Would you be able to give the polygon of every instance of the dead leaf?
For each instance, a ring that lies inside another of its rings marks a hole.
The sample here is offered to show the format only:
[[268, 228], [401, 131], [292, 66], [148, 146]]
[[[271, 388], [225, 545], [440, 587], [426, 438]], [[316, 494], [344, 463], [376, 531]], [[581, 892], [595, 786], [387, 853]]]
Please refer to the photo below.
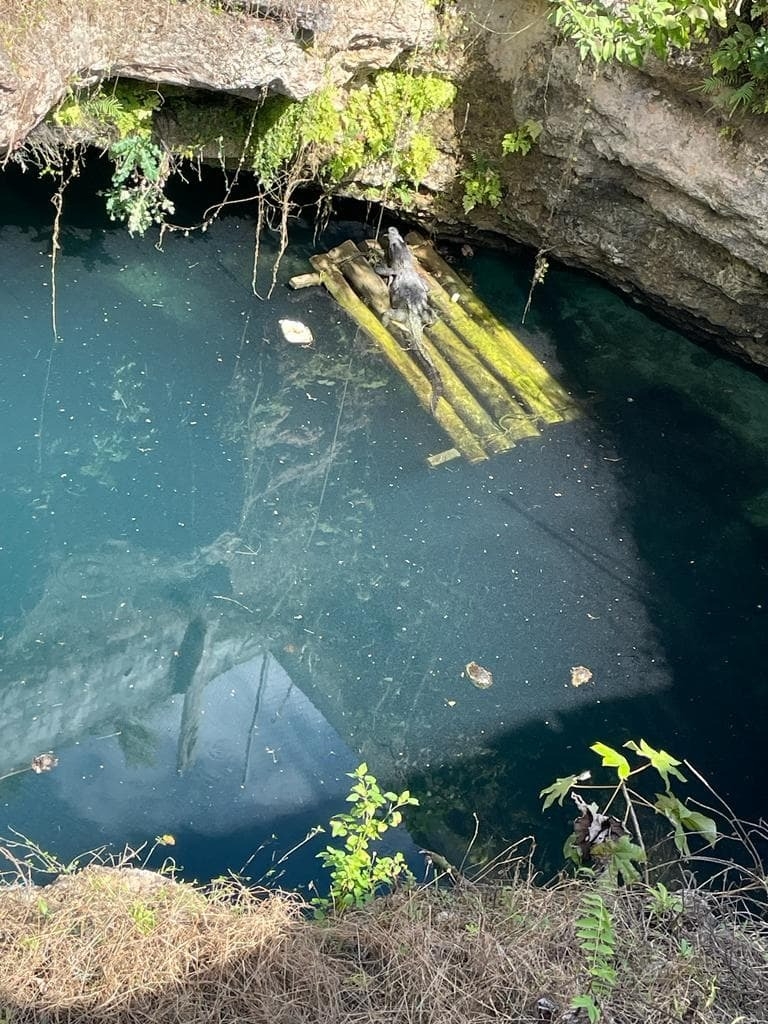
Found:
[[44, 772], [50, 771], [58, 765], [58, 758], [51, 752], [46, 752], [35, 756], [30, 763], [30, 767], [36, 774], [40, 774]]
[[465, 667], [465, 671], [473, 685], [480, 689], [488, 689], [493, 683], [493, 676], [491, 671], [479, 665], [478, 663], [471, 661]]
[[572, 686], [578, 687], [592, 681], [593, 677], [592, 671], [587, 667], [579, 665], [570, 668], [570, 681]]

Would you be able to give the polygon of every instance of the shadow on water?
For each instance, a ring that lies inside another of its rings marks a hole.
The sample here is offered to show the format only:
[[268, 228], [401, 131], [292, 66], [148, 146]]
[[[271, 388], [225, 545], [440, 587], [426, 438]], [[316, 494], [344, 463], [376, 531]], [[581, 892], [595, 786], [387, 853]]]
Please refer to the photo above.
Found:
[[755, 813], [762, 788], [761, 724], [768, 710], [768, 689], [764, 683], [766, 584], [768, 577], [768, 415], [765, 404], [765, 383], [745, 370], [689, 343], [662, 325], [644, 318], [639, 310], [580, 275], [560, 273], [542, 291], [534, 322], [558, 339], [557, 352], [569, 380], [589, 400], [590, 415], [611, 440], [622, 459], [618, 467], [625, 497], [623, 510], [652, 586], [645, 605], [661, 640], [672, 677], [673, 720], [662, 723], [683, 754], [717, 779], [718, 788], [746, 813]]

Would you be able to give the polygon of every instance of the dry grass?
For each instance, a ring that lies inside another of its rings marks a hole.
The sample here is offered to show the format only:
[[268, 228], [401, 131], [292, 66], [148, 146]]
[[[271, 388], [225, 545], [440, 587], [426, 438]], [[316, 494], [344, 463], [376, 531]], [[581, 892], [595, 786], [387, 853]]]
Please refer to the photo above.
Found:
[[[295, 1024], [306, 1021], [342, 1024], [472, 1024], [536, 1021], [538, 998], [547, 997], [562, 1010], [585, 987], [587, 963], [573, 932], [584, 883], [569, 881], [541, 888], [522, 875], [510, 884], [423, 889], [395, 895], [339, 919], [315, 923], [297, 898], [226, 884], [204, 891], [143, 870], [91, 866], [44, 889], [22, 884], [0, 890], [0, 1020], [12, 1022], [87, 1022], [97, 1024], [265, 1022]], [[646, 896], [637, 888], [608, 897], [616, 934], [618, 985], [604, 1009], [605, 1021], [651, 1024], [757, 1024], [768, 1021], [768, 969], [764, 927], [752, 917], [745, 919], [730, 899], [687, 893], [684, 912], [663, 923], [648, 914]]]

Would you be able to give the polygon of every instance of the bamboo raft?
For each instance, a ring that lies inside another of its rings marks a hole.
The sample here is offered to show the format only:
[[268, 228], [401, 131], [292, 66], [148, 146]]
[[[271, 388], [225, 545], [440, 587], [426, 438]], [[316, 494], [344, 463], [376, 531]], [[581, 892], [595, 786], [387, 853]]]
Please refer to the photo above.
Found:
[[[429, 297], [440, 318], [432, 325], [425, 327], [423, 342], [441, 377], [445, 393], [437, 402], [433, 417], [451, 440], [453, 447], [428, 459], [433, 467], [460, 455], [474, 463], [511, 449], [522, 439], [539, 435], [546, 426], [573, 419], [579, 414], [575, 402], [515, 335], [501, 323], [437, 253], [430, 243], [412, 232], [407, 239], [429, 291]], [[424, 409], [430, 410], [432, 388], [421, 367], [380, 318], [389, 307], [388, 287], [371, 265], [383, 260], [381, 249], [375, 242], [356, 243], [349, 240], [328, 252], [309, 259], [316, 273], [292, 279], [294, 288], [320, 282], [374, 342], [411, 387]]]

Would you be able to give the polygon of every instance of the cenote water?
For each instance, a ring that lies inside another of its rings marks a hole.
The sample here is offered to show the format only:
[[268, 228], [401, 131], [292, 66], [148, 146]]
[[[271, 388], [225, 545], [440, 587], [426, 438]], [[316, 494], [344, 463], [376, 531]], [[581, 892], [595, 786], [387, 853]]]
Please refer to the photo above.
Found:
[[[558, 850], [573, 813], [566, 809], [540, 818], [538, 791], [555, 778], [590, 766], [589, 743], [641, 737], [695, 763], [743, 815], [759, 815], [764, 757], [768, 384], [700, 348], [585, 276], [554, 268], [536, 294], [528, 324], [519, 326], [532, 260], [480, 251], [460, 264], [481, 296], [525, 341], [580, 403], [581, 416], [480, 465], [454, 461], [431, 471], [424, 459], [449, 443], [397, 376], [322, 289], [289, 292], [287, 277], [308, 270], [307, 257], [344, 239], [369, 237], [376, 225], [333, 221], [320, 238], [297, 223], [271, 299], [252, 296], [253, 220], [243, 213], [223, 217], [204, 234], [166, 236], [163, 252], [105, 220], [88, 182], [66, 200], [56, 281], [59, 342], [51, 344], [51, 208], [43, 185], [7, 174], [0, 193], [2, 275], [0, 424], [2, 515], [0, 563], [0, 835], [24, 834], [62, 858], [105, 845], [118, 849], [171, 833], [184, 875], [204, 879], [232, 870], [293, 885], [318, 877], [319, 837], [281, 861], [309, 830], [343, 808], [349, 771], [363, 759], [382, 781], [411, 788], [422, 801], [408, 823], [413, 840], [459, 858], [480, 821], [475, 857], [532, 832]], [[286, 344], [277, 325], [281, 316], [305, 321], [317, 340], [312, 350]], [[477, 690], [462, 671], [473, 660], [493, 671], [493, 687]], [[258, 288], [266, 295], [276, 241], [264, 239]], [[50, 750], [60, 759], [53, 772], [33, 774], [31, 759]], [[570, 686], [570, 668], [589, 667], [593, 683]]]

